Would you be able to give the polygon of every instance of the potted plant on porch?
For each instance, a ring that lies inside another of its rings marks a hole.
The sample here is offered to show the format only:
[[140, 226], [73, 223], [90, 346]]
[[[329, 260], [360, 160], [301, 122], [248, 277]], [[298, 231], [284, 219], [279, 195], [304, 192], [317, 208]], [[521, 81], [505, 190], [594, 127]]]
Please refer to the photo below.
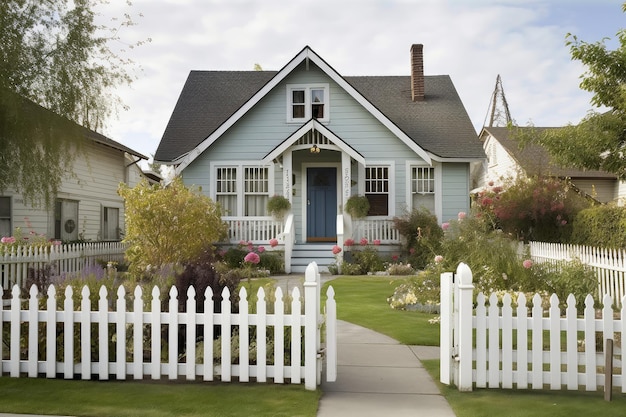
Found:
[[267, 203], [267, 209], [268, 213], [278, 220], [282, 220], [287, 212], [291, 209], [291, 204], [289, 200], [285, 197], [281, 195], [275, 195], [270, 197]]
[[351, 215], [352, 219], [359, 219], [365, 217], [368, 213], [370, 209], [370, 205], [369, 201], [366, 196], [360, 195], [352, 195], [346, 202], [344, 207], [344, 211]]

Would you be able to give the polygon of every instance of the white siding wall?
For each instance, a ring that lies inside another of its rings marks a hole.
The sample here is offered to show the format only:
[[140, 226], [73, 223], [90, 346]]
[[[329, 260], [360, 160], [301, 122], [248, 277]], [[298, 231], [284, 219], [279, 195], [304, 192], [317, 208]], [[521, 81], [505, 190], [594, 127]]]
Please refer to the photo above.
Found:
[[[123, 199], [116, 193], [119, 183], [125, 181], [125, 161], [123, 152], [112, 148], [89, 141], [84, 146], [82, 156], [75, 161], [74, 176], [66, 178], [59, 190], [58, 198], [79, 201], [79, 208], [77, 228], [82, 237], [88, 240], [98, 240], [101, 236], [102, 207], [114, 207], [119, 209], [120, 225], [123, 229], [124, 212], [123, 207]], [[19, 193], [7, 192], [2, 195], [12, 195], [12, 228], [20, 227], [24, 233], [34, 232], [38, 234], [44, 234], [49, 237], [54, 237], [54, 205], [48, 209], [42, 208], [36, 209], [24, 204], [24, 200]]]
[[502, 184], [502, 179], [515, 178], [520, 174], [520, 168], [517, 163], [506, 150], [493, 136], [489, 135], [484, 144], [484, 149], [487, 156], [487, 171], [485, 175], [483, 186], [492, 181], [496, 184]]

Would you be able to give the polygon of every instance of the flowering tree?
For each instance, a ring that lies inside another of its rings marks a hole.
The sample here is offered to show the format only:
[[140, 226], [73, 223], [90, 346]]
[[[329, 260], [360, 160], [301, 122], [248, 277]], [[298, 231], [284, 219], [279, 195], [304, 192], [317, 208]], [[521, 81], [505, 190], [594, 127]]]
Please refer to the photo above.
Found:
[[553, 177], [541, 177], [521, 178], [502, 186], [491, 186], [477, 195], [474, 206], [477, 212], [477, 216], [481, 217], [495, 229], [501, 229], [505, 232], [521, 240], [535, 240], [551, 242], [566, 242], [571, 233], [571, 224], [576, 214], [584, 208], [588, 207], [590, 203], [574, 191], [568, 182]]
[[185, 186], [180, 178], [175, 178], [168, 186], [150, 185], [144, 180], [133, 189], [124, 184], [120, 185], [119, 193], [125, 199], [126, 221], [126, 236], [124, 240], [131, 244], [127, 256], [131, 264], [131, 271], [140, 274], [151, 267], [160, 268], [166, 265], [185, 263], [199, 256], [206, 247], [222, 239], [225, 235], [227, 226], [221, 219], [221, 209], [211, 199]]

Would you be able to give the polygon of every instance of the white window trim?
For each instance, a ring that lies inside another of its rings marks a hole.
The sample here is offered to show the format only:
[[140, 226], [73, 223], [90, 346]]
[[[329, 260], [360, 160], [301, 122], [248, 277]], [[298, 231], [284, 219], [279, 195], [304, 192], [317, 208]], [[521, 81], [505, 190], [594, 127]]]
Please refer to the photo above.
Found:
[[242, 213], [235, 215], [228, 215], [222, 217], [244, 217], [244, 194], [244, 168], [268, 168], [268, 196], [270, 197], [276, 194], [275, 189], [275, 179], [274, 164], [262, 165], [255, 161], [220, 161], [210, 163], [210, 172], [211, 172], [209, 188], [210, 192], [209, 193], [210, 197], [213, 201], [217, 201], [217, 185], [216, 181], [218, 168], [236, 168], [237, 172], [236, 186], [237, 192], [237, 213]]
[[101, 240], [112, 241], [120, 240], [118, 239], [104, 238], [104, 213], [105, 209], [109, 208], [114, 209], [118, 209], [118, 222], [117, 227], [120, 231], [120, 234], [124, 232], [123, 224], [124, 216], [124, 208], [123, 204], [111, 203], [107, 203], [105, 204], [101, 204], [100, 219], [100, 226], [101, 230], [100, 235]]
[[435, 214], [441, 224], [442, 212], [442, 165], [439, 163], [435, 163], [431, 166], [424, 161], [413, 160], [406, 162], [406, 202], [408, 210], [411, 211], [413, 208], [412, 183], [412, 169], [415, 167], [434, 167], [434, 198]]
[[396, 195], [395, 176], [395, 161], [367, 161], [366, 166], [359, 166], [359, 195], [365, 195], [366, 168], [377, 166], [384, 167], [388, 167], [389, 171], [389, 185], [388, 208], [388, 215], [372, 216], [367, 216], [366, 219], [389, 219], [394, 217], [396, 212], [396, 204], [395, 199]]
[[[328, 83], [320, 83], [318, 84], [287, 84], [286, 89], [286, 119], [288, 123], [299, 123], [307, 121], [312, 118], [311, 111], [312, 104], [311, 101], [311, 90], [316, 89], [324, 89], [324, 117], [316, 119], [321, 122], [328, 122], [330, 119], [330, 89]], [[305, 90], [305, 116], [302, 118], [292, 118], [292, 92], [295, 90]]]

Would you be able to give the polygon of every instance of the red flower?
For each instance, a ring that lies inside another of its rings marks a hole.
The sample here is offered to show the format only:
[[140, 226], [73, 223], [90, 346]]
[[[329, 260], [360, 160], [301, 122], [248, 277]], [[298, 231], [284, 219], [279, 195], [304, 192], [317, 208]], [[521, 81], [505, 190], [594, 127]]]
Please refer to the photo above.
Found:
[[342, 250], [338, 245], [334, 245], [332, 249], [333, 254], [335, 254], [335, 255], [339, 254]]

